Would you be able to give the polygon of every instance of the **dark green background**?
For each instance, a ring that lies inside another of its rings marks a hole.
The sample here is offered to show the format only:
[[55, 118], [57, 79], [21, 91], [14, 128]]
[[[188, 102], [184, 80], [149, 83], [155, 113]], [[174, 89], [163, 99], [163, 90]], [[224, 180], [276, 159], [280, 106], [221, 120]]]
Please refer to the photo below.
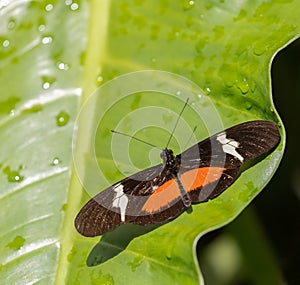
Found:
[[[300, 259], [300, 249], [299, 245], [300, 237], [300, 162], [299, 125], [300, 121], [298, 116], [300, 103], [299, 99], [300, 89], [300, 40], [296, 40], [278, 53], [274, 59], [272, 66], [272, 86], [275, 105], [284, 123], [287, 133], [287, 141], [286, 150], [282, 161], [275, 175], [265, 189], [257, 196], [252, 204], [230, 225], [220, 230], [207, 235], [201, 239], [198, 245], [198, 251], [205, 250], [207, 245], [214, 242], [221, 235], [228, 234], [232, 234], [234, 229], [247, 221], [249, 215], [252, 215], [254, 209], [256, 216], [256, 221], [260, 224], [261, 230], [275, 255], [275, 258], [287, 284], [299, 284], [300, 280], [300, 273], [299, 269]], [[250, 275], [249, 270], [249, 265], [244, 262], [241, 275], [237, 277], [234, 284], [257, 284]], [[260, 250], [258, 247], [253, 258], [259, 261], [260, 257]], [[244, 234], [249, 235], [249, 243], [254, 242], [250, 240], [251, 235], [250, 230]], [[209, 271], [205, 265], [203, 260], [203, 269]], [[207, 279], [207, 285], [211, 285]]]

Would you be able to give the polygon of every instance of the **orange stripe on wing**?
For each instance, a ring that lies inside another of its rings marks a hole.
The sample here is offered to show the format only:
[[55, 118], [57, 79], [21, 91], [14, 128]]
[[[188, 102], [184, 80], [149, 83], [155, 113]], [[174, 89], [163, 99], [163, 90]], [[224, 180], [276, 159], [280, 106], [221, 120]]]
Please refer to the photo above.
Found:
[[[141, 210], [150, 214], [154, 212], [158, 212], [160, 209], [165, 207], [171, 204], [172, 202], [177, 200], [181, 196], [180, 192], [179, 187], [175, 179], [171, 179], [156, 189], [149, 197]], [[201, 168], [193, 169], [184, 173], [180, 176], [180, 180], [181, 180], [185, 190], [189, 192], [197, 188], [199, 188], [216, 181], [220, 178], [225, 168], [215, 167], [205, 167]]]
[[148, 213], [158, 212], [160, 209], [166, 206], [172, 202], [174, 200], [179, 198], [180, 196], [180, 191], [177, 183], [175, 179], [171, 179], [156, 189], [154, 193], [150, 195], [143, 207], [142, 210]]
[[180, 180], [181, 180], [185, 190], [189, 192], [197, 188], [200, 188], [204, 186], [219, 180], [223, 173], [225, 169], [226, 168], [214, 167], [205, 167], [201, 168], [198, 168], [185, 172], [180, 176]]

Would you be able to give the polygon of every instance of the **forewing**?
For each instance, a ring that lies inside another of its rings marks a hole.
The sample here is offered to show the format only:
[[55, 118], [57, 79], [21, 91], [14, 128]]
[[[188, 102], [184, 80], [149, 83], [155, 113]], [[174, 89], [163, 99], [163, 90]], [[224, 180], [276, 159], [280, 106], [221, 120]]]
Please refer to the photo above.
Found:
[[278, 126], [274, 122], [268, 121], [257, 120], [243, 123], [239, 125], [232, 127], [226, 130], [227, 137], [239, 143], [237, 150], [238, 153], [244, 158], [243, 163], [257, 158], [272, 151], [276, 148], [280, 141], [280, 135]]
[[[231, 185], [237, 178], [240, 172], [241, 165], [247, 162], [257, 158], [272, 151], [280, 143], [280, 136], [278, 128], [274, 122], [257, 120], [259, 121], [252, 121], [240, 124], [225, 130], [212, 136], [188, 149], [176, 158], [180, 161], [180, 175], [187, 175], [197, 168], [202, 169], [195, 177], [199, 182], [197, 187], [197, 183], [186, 187], [187, 191], [190, 192], [191, 201], [195, 203], [204, 202], [219, 195]], [[210, 168], [211, 171], [204, 175], [206, 168]], [[209, 179], [213, 177], [216, 179]]]
[[181, 163], [183, 167], [188, 166], [189, 164], [202, 166], [215, 165], [221, 165], [224, 160], [225, 155], [229, 156], [226, 161], [230, 158], [237, 158], [241, 164], [270, 152], [280, 143], [280, 136], [278, 127], [274, 122], [261, 120], [247, 122], [234, 126], [216, 134], [202, 141], [183, 152], [178, 158], [181, 159]]

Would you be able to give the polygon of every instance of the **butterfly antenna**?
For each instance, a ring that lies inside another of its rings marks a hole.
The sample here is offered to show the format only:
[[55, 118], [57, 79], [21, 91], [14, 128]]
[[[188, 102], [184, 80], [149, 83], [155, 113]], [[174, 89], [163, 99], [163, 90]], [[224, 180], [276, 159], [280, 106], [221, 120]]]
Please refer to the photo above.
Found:
[[127, 134], [113, 130], [110, 131], [113, 133], [114, 133], [122, 135], [130, 138], [148, 145], [158, 149], [163, 150], [161, 147], [155, 145], [143, 140]]
[[189, 99], [188, 97], [178, 117], [173, 129], [168, 141], [165, 149], [167, 149], [173, 136], [175, 130], [178, 124], [180, 118], [184, 110], [188, 103]]
[[196, 125], [193, 129], [193, 130], [185, 145], [184, 148], [185, 149], [189, 143], [197, 128], [197, 127]]

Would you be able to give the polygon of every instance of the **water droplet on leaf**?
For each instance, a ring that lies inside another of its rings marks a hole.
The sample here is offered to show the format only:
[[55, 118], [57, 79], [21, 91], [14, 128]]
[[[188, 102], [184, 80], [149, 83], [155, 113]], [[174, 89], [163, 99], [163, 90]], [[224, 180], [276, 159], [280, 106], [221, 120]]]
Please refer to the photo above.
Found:
[[266, 44], [264, 43], [260, 43], [260, 42], [256, 44], [255, 44], [253, 48], [253, 53], [258, 56], [263, 55], [266, 50]]
[[38, 30], [41, 32], [45, 31], [46, 27], [44, 24], [42, 24], [38, 26]]
[[102, 80], [104, 80], [102, 75], [98, 75], [96, 81], [98, 86], [99, 85], [104, 81]]
[[[207, 96], [208, 95], [211, 93], [211, 89], [208, 87], [206, 88], [204, 89], [206, 90], [204, 90]], [[200, 93], [198, 96], [200, 99], [199, 95], [201, 95]]]
[[70, 9], [73, 11], [75, 11], [79, 9], [79, 4], [74, 2], [75, 3], [73, 3], [70, 5]]
[[19, 250], [24, 244], [26, 240], [25, 238], [19, 235], [17, 236], [10, 242], [5, 246], [7, 247], [11, 248], [9, 249]]
[[16, 22], [15, 18], [10, 18], [8, 22], [7, 27], [9, 30], [13, 30], [16, 26]]
[[57, 165], [61, 163], [61, 160], [57, 157], [53, 158], [53, 159], [51, 163], [52, 167], [53, 166]]
[[183, 9], [185, 10], [189, 10], [194, 7], [195, 3], [195, 1], [191, 0], [185, 0], [183, 4]]
[[69, 65], [68, 64], [63, 62], [59, 62], [57, 65], [58, 69], [61, 70], [68, 70], [69, 69]]
[[48, 12], [52, 11], [54, 7], [52, 4], [48, 4], [45, 6], [45, 10]]
[[7, 40], [4, 40], [2, 44], [4, 48], [5, 48], [9, 47], [10, 43], [10, 41], [6, 39]]
[[60, 126], [64, 126], [68, 123], [70, 116], [69, 114], [63, 111], [61, 111], [56, 117], [56, 122], [57, 126], [62, 127]]
[[64, 211], [66, 211], [68, 206], [67, 203], [64, 203], [62, 206], [61, 210]]
[[3, 101], [0, 101], [0, 114], [9, 114], [15, 109], [16, 105], [20, 100], [20, 98], [18, 97], [13, 96]]
[[142, 258], [138, 256], [137, 258], [136, 256], [132, 262], [128, 262], [127, 265], [131, 266], [132, 272], [135, 272], [137, 268], [138, 267], [140, 266], [142, 262]]
[[245, 107], [248, 111], [249, 110], [252, 108], [252, 103], [248, 101], [248, 102], [245, 103]]
[[44, 84], [43, 82], [43, 89], [45, 89], [46, 90], [50, 88], [50, 83], [49, 82], [45, 82]]
[[249, 85], [246, 79], [245, 78], [241, 81], [238, 81], [237, 83], [237, 87], [240, 89], [243, 94], [244, 94], [248, 93], [249, 89]]
[[42, 42], [44, 45], [49, 44], [53, 41], [53, 37], [49, 35], [47, 35], [42, 38]]
[[7, 175], [7, 178], [8, 182], [20, 182], [24, 179], [24, 175], [23, 177], [19, 172], [22, 168], [22, 166], [20, 166], [18, 170], [13, 170], [9, 167], [11, 166], [7, 166], [3, 169], [3, 173]]
[[42, 76], [42, 88], [45, 90], [49, 89], [51, 86], [56, 80], [56, 78], [55, 77], [47, 76]]

